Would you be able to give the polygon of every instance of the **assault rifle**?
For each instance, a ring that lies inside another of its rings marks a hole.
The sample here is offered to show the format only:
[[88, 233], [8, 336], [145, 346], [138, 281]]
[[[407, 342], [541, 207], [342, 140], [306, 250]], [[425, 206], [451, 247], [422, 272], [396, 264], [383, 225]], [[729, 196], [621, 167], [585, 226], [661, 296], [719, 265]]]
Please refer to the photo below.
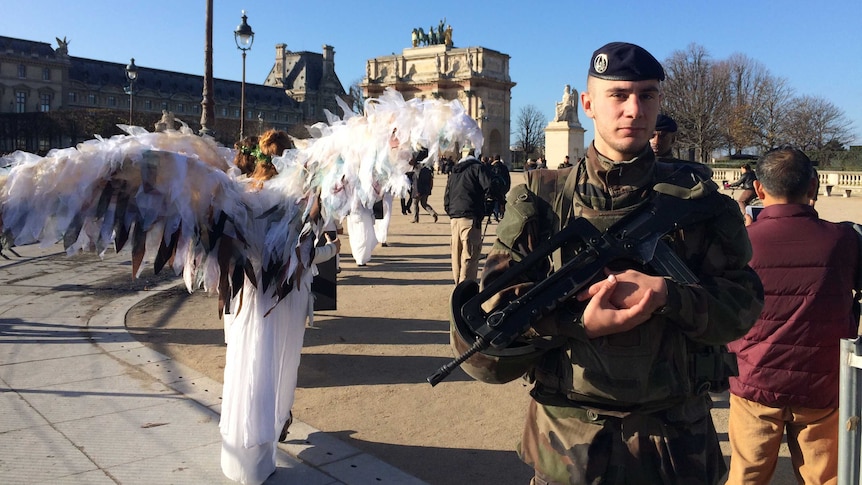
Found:
[[[564, 228], [502, 274], [479, 293], [476, 281], [463, 281], [453, 291], [452, 306], [453, 323], [476, 338], [470, 349], [440, 368], [426, 379], [433, 387], [447, 377], [450, 373], [473, 355], [491, 348], [499, 350], [508, 348], [535, 323], [552, 312], [559, 306], [604, 276], [603, 269], [614, 261], [628, 260], [650, 268], [657, 275], [667, 276], [682, 284], [693, 284], [699, 282], [697, 277], [661, 237], [674, 230], [713, 217], [720, 202], [710, 196], [693, 199], [684, 199], [659, 192], [661, 183], [652, 198], [614, 224], [603, 233], [584, 218], [571, 219]], [[521, 282], [523, 274], [538, 265], [544, 264], [554, 251], [572, 246], [577, 251], [571, 259], [546, 278], [538, 282], [526, 293], [504, 306], [489, 313], [481, 309], [484, 303], [506, 288]]]

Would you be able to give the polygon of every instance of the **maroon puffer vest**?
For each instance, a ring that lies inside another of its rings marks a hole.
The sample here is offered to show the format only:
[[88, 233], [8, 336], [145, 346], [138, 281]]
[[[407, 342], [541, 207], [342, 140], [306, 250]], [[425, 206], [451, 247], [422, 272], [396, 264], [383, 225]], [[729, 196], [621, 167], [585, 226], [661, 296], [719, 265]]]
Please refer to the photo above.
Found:
[[859, 251], [857, 235], [850, 227], [820, 220], [815, 210], [807, 205], [787, 204], [766, 207], [748, 229], [753, 248], [753, 258], [749, 264], [760, 275], [765, 291], [765, 303], [759, 319], [746, 336], [728, 345], [729, 349], [737, 354], [740, 376], [730, 380], [730, 392], [746, 399], [770, 406], [797, 406], [820, 409], [838, 407], [839, 339], [857, 336], [857, 325], [852, 314], [852, 290], [859, 265]]

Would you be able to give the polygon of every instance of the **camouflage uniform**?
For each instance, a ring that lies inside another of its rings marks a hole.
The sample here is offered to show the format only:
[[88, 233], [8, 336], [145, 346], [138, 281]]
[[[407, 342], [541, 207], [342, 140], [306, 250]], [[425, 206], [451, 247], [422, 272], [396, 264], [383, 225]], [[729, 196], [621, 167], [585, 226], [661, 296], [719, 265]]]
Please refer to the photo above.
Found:
[[[708, 179], [698, 187], [709, 187], [707, 196], [715, 198], [716, 214], [709, 221], [680, 229], [664, 238], [700, 279], [697, 285], [681, 285], [668, 279], [668, 304], [651, 319], [629, 331], [593, 339], [587, 338], [580, 317], [586, 303], [571, 302], [533, 326], [539, 334], [563, 336], [564, 345], [544, 353], [528, 375], [535, 383], [518, 455], [536, 470], [536, 483], [568, 484], [654, 483], [716, 483], [727, 472], [710, 414], [711, 401], [706, 389], [696, 389], [689, 371], [691, 351], [699, 345], [722, 345], [745, 334], [757, 318], [763, 301], [761, 282], [747, 265], [752, 250], [736, 203], [715, 191], [715, 184]], [[558, 178], [545, 183], [556, 184], [558, 193], [575, 188], [569, 208], [559, 201], [546, 201], [523, 185], [510, 191], [507, 214], [498, 228], [498, 238], [486, 262], [481, 283], [487, 285], [508, 268], [512, 261], [520, 260], [572, 216], [585, 217], [602, 231], [649, 197], [655, 183], [667, 180], [668, 166], [657, 163], [649, 146], [633, 163], [616, 164], [600, 156], [591, 145], [585, 161], [572, 168], [558, 171]], [[535, 268], [511, 291], [519, 293], [532, 282], [539, 281], [574, 254], [559, 252], [543, 267]], [[694, 185], [698, 178], [696, 167], [675, 172], [674, 185]]]

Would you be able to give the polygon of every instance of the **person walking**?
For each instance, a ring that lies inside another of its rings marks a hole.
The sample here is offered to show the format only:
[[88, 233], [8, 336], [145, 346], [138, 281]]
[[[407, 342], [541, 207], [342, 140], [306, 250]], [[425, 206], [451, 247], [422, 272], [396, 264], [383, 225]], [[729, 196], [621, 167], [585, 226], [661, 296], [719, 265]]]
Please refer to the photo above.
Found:
[[420, 206], [428, 212], [436, 223], [438, 219], [438, 214], [427, 202], [428, 198], [431, 194], [433, 189], [433, 173], [428, 167], [426, 161], [428, 154], [427, 149], [423, 149], [415, 154], [410, 163], [413, 168], [412, 199], [412, 203], [413, 223], [419, 223], [419, 208]]
[[412, 202], [412, 184], [414, 173], [413, 171], [408, 171], [405, 175], [410, 186], [406, 195], [406, 197], [400, 197], [402, 215], [406, 215], [412, 212], [411, 208]]
[[456, 285], [464, 280], [477, 280], [482, 246], [481, 224], [485, 214], [485, 199], [491, 188], [491, 182], [486, 169], [480, 161], [475, 157], [473, 149], [465, 148], [462, 152], [462, 158], [454, 165], [448, 178], [444, 198], [444, 208], [450, 218], [451, 240], [451, 259], [453, 278]]
[[[595, 137], [585, 157], [568, 170], [536, 170], [528, 176], [529, 185], [513, 186], [508, 199], [508, 215], [497, 226], [497, 239], [483, 267], [481, 288], [504, 286], [482, 304], [483, 312], [505, 319], [499, 312], [578, 254], [590, 254], [589, 240], [569, 242], [538, 262], [522, 269], [519, 264], [547, 239], [581, 217], [602, 231], [648, 202], [659, 199], [669, 204], [682, 204], [694, 199], [706, 211], [698, 221], [681, 221], [667, 234], [664, 229], [646, 237], [661, 236], [697, 278], [697, 283], [681, 282], [628, 259], [614, 259], [586, 289], [561, 302], [554, 286], [538, 291], [551, 292], [555, 305], [538, 315], [510, 353], [479, 351], [460, 366], [470, 375], [485, 382], [507, 382], [525, 373], [533, 385], [518, 455], [535, 470], [534, 484], [640, 483], [647, 484], [718, 484], [727, 471], [711, 416], [710, 386], [724, 386], [730, 370], [721, 364], [733, 358], [719, 346], [745, 334], [760, 314], [763, 295], [758, 277], [747, 265], [751, 247], [736, 204], [690, 167], [657, 164], [649, 143], [660, 107], [664, 68], [647, 50], [631, 43], [613, 42], [594, 51], [588, 70], [587, 89], [580, 94], [582, 109], [593, 120]], [[470, 347], [475, 338], [462, 336], [460, 326], [453, 325], [452, 340], [455, 347]], [[696, 358], [714, 364], [707, 369], [688, 365]]]
[[491, 186], [490, 195], [493, 201], [492, 209], [488, 215], [489, 221], [492, 214], [497, 222], [504, 217], [506, 204], [506, 196], [511, 187], [511, 176], [508, 168], [498, 155], [496, 155], [490, 165], [489, 173], [491, 181]]
[[763, 283], [766, 297], [760, 317], [748, 333], [727, 346], [738, 355], [739, 376], [730, 378], [730, 409], [728, 426], [731, 456], [728, 484], [769, 484], [775, 471], [782, 438], [786, 437], [794, 472], [800, 483], [813, 484], [836, 483], [838, 457], [840, 340], [858, 336], [859, 315], [854, 309], [853, 289], [859, 290], [860, 256], [858, 235], [851, 226], [822, 220], [809, 202], [816, 188], [810, 159], [799, 149], [783, 147], [765, 153], [757, 163], [758, 178], [752, 185], [765, 206], [748, 228], [753, 251], [751, 264]]

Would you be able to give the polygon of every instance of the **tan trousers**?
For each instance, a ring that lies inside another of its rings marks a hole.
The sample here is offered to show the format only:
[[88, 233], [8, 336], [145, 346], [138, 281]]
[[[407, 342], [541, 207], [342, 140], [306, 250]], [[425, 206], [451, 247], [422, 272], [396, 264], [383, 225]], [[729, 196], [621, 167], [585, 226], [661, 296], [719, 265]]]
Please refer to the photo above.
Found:
[[838, 442], [838, 409], [817, 409], [793, 407], [769, 407], [731, 394], [728, 430], [731, 449], [730, 467], [727, 485], [748, 485], [769, 484], [775, 471], [781, 442], [786, 430], [793, 468], [799, 482], [808, 485], [837, 484]]
[[451, 259], [453, 278], [456, 284], [466, 280], [477, 280], [479, 263], [482, 245], [481, 220], [474, 224], [473, 219], [465, 218], [454, 218], [450, 220], [451, 236]]

